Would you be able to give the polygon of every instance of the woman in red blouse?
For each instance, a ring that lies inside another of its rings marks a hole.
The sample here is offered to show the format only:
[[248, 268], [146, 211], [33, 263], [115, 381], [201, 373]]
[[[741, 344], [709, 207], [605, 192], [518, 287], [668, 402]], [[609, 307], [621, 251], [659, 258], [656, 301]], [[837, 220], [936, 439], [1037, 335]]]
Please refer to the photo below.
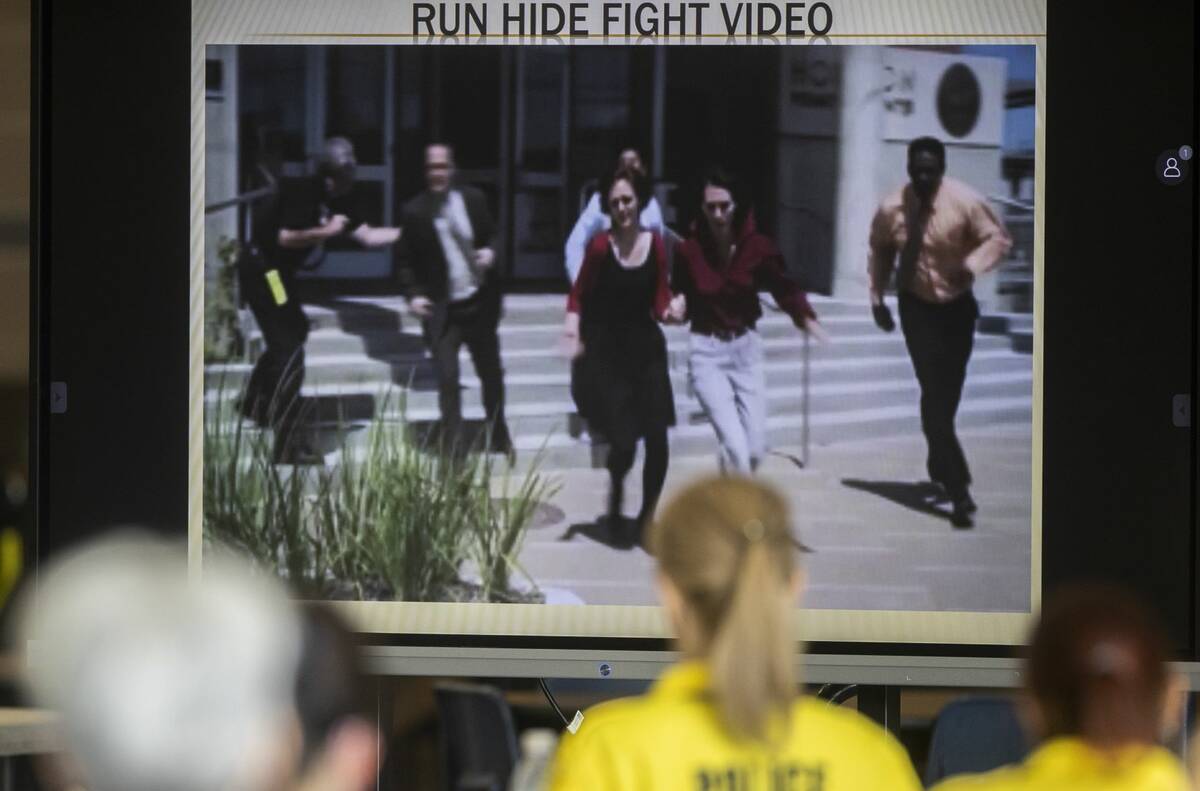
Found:
[[564, 332], [564, 347], [575, 362], [572, 392], [580, 412], [593, 430], [603, 435], [609, 443], [607, 466], [611, 478], [607, 514], [610, 530], [624, 534], [621, 512], [625, 477], [632, 466], [638, 440], [645, 442], [642, 505], [637, 519], [638, 534], [653, 514], [664, 483], [668, 462], [667, 428], [675, 423], [674, 399], [669, 378], [665, 339], [657, 322], [683, 318], [682, 301], [673, 302], [667, 279], [667, 262], [662, 238], [640, 227], [639, 213], [650, 191], [644, 177], [636, 171], [621, 168], [601, 188], [603, 210], [612, 217], [611, 229], [592, 238], [588, 245], [580, 272], [569, 297]]
[[757, 231], [748, 201], [739, 191], [736, 180], [718, 168], [705, 175], [701, 199], [702, 219], [694, 224], [688, 238], [676, 247], [672, 284], [676, 292], [686, 297], [687, 318], [690, 322], [689, 369], [692, 387], [714, 427], [721, 450], [721, 466], [726, 471], [749, 474], [756, 469], [766, 451], [766, 392], [762, 342], [755, 325], [762, 315], [758, 292], [768, 290], [782, 310], [788, 313], [798, 328], [823, 340], [826, 336], [800, 286], [787, 275], [781, 254], [772, 240]]

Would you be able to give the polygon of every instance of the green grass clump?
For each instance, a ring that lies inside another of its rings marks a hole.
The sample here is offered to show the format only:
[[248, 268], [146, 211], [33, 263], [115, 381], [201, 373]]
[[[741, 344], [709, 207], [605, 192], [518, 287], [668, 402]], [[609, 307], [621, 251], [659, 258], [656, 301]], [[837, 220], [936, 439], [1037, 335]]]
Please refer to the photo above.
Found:
[[[452, 589], [465, 587], [461, 575], [468, 564], [478, 574], [478, 600], [511, 601], [513, 574], [521, 569], [516, 559], [538, 504], [558, 489], [538, 472], [541, 456], [518, 478], [510, 465], [485, 454], [462, 453], [415, 441], [403, 421], [373, 420], [359, 449], [349, 447], [343, 425], [340, 461], [329, 467], [283, 466], [273, 464], [268, 432], [247, 429], [232, 401], [220, 393], [206, 408], [204, 423], [204, 529], [206, 540], [225, 544], [251, 557], [260, 567], [288, 581], [300, 595], [318, 598], [351, 596], [358, 599], [377, 598], [383, 592], [406, 601], [446, 601]], [[379, 411], [386, 414], [387, 397]]]

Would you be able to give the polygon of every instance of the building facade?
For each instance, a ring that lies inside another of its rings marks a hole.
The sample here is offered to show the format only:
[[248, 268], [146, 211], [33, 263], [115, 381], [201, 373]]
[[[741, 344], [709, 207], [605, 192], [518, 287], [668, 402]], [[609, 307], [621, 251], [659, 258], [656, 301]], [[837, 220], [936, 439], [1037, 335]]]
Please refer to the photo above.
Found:
[[[206, 204], [213, 205], [260, 186], [263, 170], [287, 178], [306, 174], [325, 137], [343, 134], [355, 143], [360, 166], [356, 197], [367, 222], [395, 223], [403, 202], [423, 188], [422, 147], [429, 141], [447, 141], [455, 147], [460, 180], [480, 186], [490, 197], [500, 231], [497, 249], [513, 290], [565, 289], [561, 248], [582, 203], [622, 147], [637, 147], [645, 158], [669, 224], [682, 233], [697, 214], [696, 179], [706, 164], [719, 162], [742, 173], [755, 198], [758, 222], [778, 239], [793, 273], [812, 291], [853, 298], [866, 294], [866, 231], [880, 197], [906, 180], [904, 149], [913, 137], [930, 134], [947, 142], [949, 172], [998, 200], [999, 210], [1027, 216], [1028, 179], [1013, 181], [1013, 164], [1004, 158], [1004, 126], [1009, 94], [1005, 58], [970, 54], [970, 48], [920, 48], [795, 46], [214, 46], [209, 48], [206, 138]], [[391, 254], [348, 247], [332, 251], [308, 279], [317, 294], [393, 288]], [[214, 264], [215, 239], [244, 237], [250, 202], [208, 214], [208, 260]]]

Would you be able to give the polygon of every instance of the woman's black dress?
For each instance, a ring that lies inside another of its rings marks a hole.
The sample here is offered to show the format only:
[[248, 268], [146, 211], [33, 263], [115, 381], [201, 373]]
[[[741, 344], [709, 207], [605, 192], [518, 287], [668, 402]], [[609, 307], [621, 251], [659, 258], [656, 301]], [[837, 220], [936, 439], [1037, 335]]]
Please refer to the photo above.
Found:
[[655, 244], [643, 264], [634, 268], [624, 268], [618, 261], [610, 245], [595, 279], [583, 300], [580, 329], [584, 349], [573, 383], [573, 394], [581, 415], [588, 420], [589, 426], [615, 446], [632, 446], [641, 438], [675, 424], [676, 415], [669, 373], [665, 338], [653, 315], [658, 276], [656, 268], [667, 264], [657, 259]]

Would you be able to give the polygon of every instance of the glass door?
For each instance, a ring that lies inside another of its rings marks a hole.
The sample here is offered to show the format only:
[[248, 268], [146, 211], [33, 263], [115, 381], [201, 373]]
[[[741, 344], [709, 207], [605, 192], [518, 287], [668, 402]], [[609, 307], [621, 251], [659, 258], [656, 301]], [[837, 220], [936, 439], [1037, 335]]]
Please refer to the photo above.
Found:
[[513, 161], [513, 254], [511, 277], [516, 280], [547, 281], [564, 279], [563, 245], [568, 231], [567, 204], [567, 137], [569, 126], [564, 121], [568, 100], [569, 72], [568, 48], [546, 47], [528, 47], [515, 52], [515, 73]]
[[[350, 199], [358, 216], [353, 218], [374, 225], [391, 225], [396, 214], [392, 164], [395, 122], [393, 101], [394, 48], [381, 46], [340, 46], [336, 47], [312, 47], [308, 53], [309, 85], [307, 144], [311, 162], [319, 154], [325, 139], [335, 136], [347, 137], [354, 145], [358, 164], [356, 183]], [[391, 248], [364, 249], [349, 239], [341, 238], [327, 243], [326, 255], [318, 267], [302, 275], [314, 279], [360, 280], [389, 278], [392, 270]]]

